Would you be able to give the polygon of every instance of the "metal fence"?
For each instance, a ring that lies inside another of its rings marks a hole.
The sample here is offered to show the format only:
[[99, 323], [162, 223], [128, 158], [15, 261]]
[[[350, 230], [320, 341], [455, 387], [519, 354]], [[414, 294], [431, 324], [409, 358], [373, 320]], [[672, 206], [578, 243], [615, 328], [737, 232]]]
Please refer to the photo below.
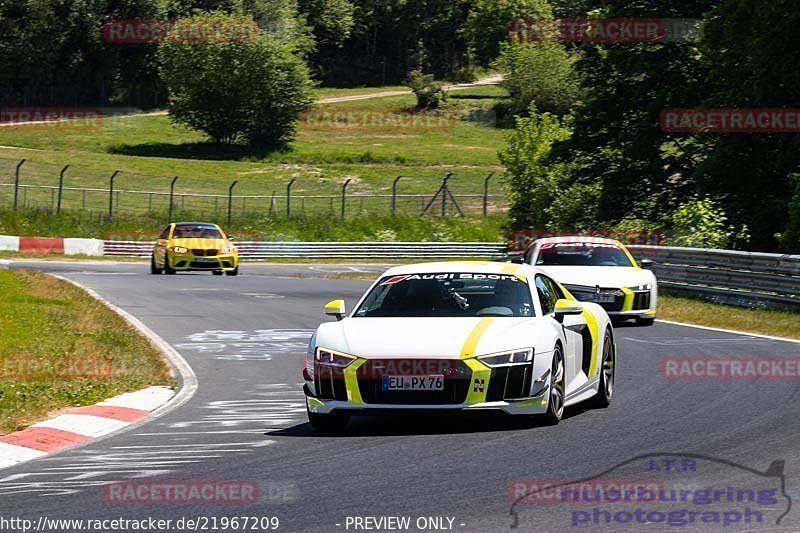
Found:
[[672, 247], [637, 246], [632, 244], [629, 249], [639, 259], [646, 258], [655, 261], [653, 269], [658, 279], [660, 287], [676, 293], [702, 297], [710, 300], [739, 306], [800, 311], [800, 255], [786, 255], [752, 252]]
[[397, 176], [365, 180], [347, 179], [341, 182], [310, 177], [268, 179], [246, 176], [224, 181], [195, 178], [177, 178], [111, 170], [106, 171], [28, 161], [0, 158], [0, 206], [15, 209], [38, 209], [53, 213], [71, 212], [96, 213], [108, 218], [123, 216], [144, 216], [164, 220], [201, 218], [220, 223], [242, 220], [262, 215], [283, 216], [324, 214], [342, 217], [367, 214], [384, 215], [392, 214], [483, 215], [507, 210], [507, 202], [492, 174], [455, 176], [448, 174], [441, 178]]

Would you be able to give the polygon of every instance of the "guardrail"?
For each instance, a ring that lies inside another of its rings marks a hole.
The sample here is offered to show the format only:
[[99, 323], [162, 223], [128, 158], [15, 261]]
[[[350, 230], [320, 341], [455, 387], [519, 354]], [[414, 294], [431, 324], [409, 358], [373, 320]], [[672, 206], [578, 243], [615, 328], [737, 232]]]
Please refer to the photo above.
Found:
[[[235, 242], [242, 260], [257, 260], [271, 258], [357, 258], [361, 259], [436, 258], [471, 257], [498, 259], [505, 255], [506, 245], [502, 243], [468, 242], [460, 243], [406, 242], [243, 242]], [[104, 241], [104, 255], [150, 256], [154, 242], [130, 241]]]
[[[706, 298], [713, 301], [740, 306], [800, 311], [800, 255], [786, 255], [737, 251], [641, 245], [632, 245], [628, 247], [637, 259], [649, 258], [655, 263], [653, 268], [661, 288], [673, 292]], [[272, 258], [387, 259], [416, 258], [444, 258], [467, 257], [501, 259], [506, 255], [507, 246], [501, 243], [351, 242], [238, 242], [238, 246], [242, 260], [256, 260]], [[150, 254], [154, 243], [137, 241], [104, 241], [104, 254], [146, 256]]]
[[647, 258], [654, 261], [653, 269], [658, 279], [660, 287], [674, 292], [703, 297], [714, 301], [740, 306], [800, 311], [800, 255], [788, 255], [696, 248], [641, 246], [633, 245], [628, 247], [637, 259]]

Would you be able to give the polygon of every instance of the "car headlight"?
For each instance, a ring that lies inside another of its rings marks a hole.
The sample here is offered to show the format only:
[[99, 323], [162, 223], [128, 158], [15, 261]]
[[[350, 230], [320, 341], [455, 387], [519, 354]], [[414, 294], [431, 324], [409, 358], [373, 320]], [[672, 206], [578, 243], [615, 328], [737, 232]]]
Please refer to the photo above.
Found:
[[176, 246], [172, 248], [172, 250], [174, 253], [183, 254], [188, 252], [188, 249], [184, 247], [178, 246]]
[[631, 290], [636, 291], [647, 291], [651, 290], [653, 284], [649, 283], [645, 283], [647, 284], [637, 285], [639, 286], [630, 287]]
[[231, 254], [235, 253], [236, 249], [233, 245], [223, 245], [221, 249], [221, 253], [224, 254]]
[[315, 360], [318, 364], [342, 368], [349, 366], [352, 362], [356, 360], [356, 357], [338, 352], [322, 348], [317, 348], [315, 356]]
[[490, 367], [501, 367], [528, 364], [533, 361], [533, 348], [528, 348], [530, 349], [518, 350], [496, 354], [491, 354], [477, 357], [481, 362]]

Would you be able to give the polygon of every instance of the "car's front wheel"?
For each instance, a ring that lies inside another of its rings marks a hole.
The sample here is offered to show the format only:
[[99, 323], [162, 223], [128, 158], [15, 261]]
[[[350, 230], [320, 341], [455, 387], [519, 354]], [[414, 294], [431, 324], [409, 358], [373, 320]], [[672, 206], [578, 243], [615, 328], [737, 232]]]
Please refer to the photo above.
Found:
[[153, 255], [151, 256], [150, 273], [154, 275], [158, 275], [162, 273], [161, 269], [157, 268], [155, 261], [155, 256]]
[[328, 414], [320, 414], [307, 411], [309, 423], [317, 431], [324, 433], [342, 432], [346, 427], [349, 421], [350, 417], [346, 415]]
[[616, 353], [612, 335], [610, 330], [607, 330], [603, 347], [602, 360], [600, 372], [600, 380], [597, 394], [592, 400], [592, 405], [601, 408], [609, 407], [613, 395], [615, 382]]
[[237, 267], [232, 270], [226, 271], [226, 275], [231, 276], [237, 276], [239, 268], [237, 264]]
[[164, 258], [164, 270], [163, 268], [164, 273], [168, 275], [172, 275], [176, 274], [176, 270], [170, 267], [169, 263], [169, 259], [167, 255], [165, 255]]
[[563, 416], [565, 399], [565, 369], [563, 353], [560, 345], [557, 345], [554, 350], [551, 368], [551, 384], [547, 410], [544, 416], [544, 420], [551, 425], [558, 424]]

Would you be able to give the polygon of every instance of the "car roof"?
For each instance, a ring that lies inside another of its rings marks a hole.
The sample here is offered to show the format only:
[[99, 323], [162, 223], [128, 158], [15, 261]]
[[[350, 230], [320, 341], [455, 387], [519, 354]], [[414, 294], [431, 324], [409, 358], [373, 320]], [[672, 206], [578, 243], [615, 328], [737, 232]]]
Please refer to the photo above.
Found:
[[530, 277], [538, 273], [545, 273], [539, 268], [531, 265], [492, 261], [442, 261], [411, 264], [393, 267], [384, 272], [383, 276], [405, 275], [427, 273], [464, 273], [506, 274]]
[[535, 240], [534, 244], [570, 243], [575, 243], [579, 242], [584, 243], [611, 244], [622, 245], [619, 241], [612, 239], [589, 236], [581, 236], [577, 235], [575, 236], [563, 236], [543, 238]]
[[212, 227], [219, 228], [219, 226], [213, 223], [203, 222], [175, 222], [174, 224], [177, 226], [207, 226]]

